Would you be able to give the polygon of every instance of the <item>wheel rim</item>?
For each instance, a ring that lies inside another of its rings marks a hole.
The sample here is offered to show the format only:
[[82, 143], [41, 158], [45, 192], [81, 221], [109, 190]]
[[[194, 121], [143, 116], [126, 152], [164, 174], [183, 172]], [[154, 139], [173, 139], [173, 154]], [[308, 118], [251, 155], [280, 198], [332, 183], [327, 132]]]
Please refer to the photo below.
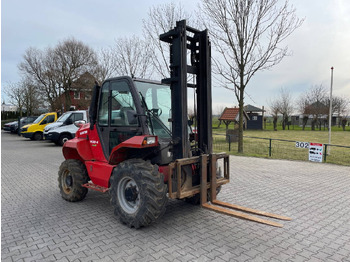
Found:
[[62, 140], [62, 144], [63, 144], [69, 140], [68, 137], [63, 137]]
[[66, 170], [63, 174], [61, 178], [61, 182], [62, 188], [64, 192], [64, 193], [69, 194], [71, 193], [72, 189], [73, 182], [73, 178], [68, 170]]
[[128, 177], [124, 177], [119, 181], [117, 189], [118, 198], [120, 205], [123, 209], [123, 210], [129, 214], [133, 214], [134, 213], [139, 209], [140, 205], [140, 198], [139, 189], [136, 183], [132, 178]]

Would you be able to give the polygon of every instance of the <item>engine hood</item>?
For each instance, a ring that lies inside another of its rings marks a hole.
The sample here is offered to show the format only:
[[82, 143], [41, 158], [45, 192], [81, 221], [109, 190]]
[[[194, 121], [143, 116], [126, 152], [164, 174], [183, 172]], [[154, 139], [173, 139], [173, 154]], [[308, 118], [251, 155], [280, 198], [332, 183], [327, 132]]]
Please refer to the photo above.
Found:
[[64, 124], [61, 122], [55, 122], [50, 124], [49, 124], [45, 127], [44, 131], [48, 131], [55, 128], [62, 126]]

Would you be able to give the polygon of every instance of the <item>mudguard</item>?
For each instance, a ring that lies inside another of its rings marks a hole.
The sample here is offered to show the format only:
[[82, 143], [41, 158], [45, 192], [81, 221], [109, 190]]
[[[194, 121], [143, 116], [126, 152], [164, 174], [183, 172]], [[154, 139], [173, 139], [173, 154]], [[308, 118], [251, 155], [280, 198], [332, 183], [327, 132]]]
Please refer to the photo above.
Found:
[[[131, 154], [135, 155], [136, 151], [139, 158], [141, 158], [147, 154], [154, 148], [159, 146], [158, 140], [157, 136], [144, 135], [142, 136], [135, 136], [119, 144], [118, 146], [114, 147], [112, 151], [108, 160], [109, 165], [116, 165], [125, 160], [129, 159]], [[147, 143], [147, 138], [154, 138], [154, 143]]]
[[62, 149], [63, 155], [65, 159], [78, 159], [83, 162], [91, 160], [93, 160], [93, 154], [91, 150], [89, 141], [87, 139], [75, 138], [70, 140], [69, 140], [64, 144]]

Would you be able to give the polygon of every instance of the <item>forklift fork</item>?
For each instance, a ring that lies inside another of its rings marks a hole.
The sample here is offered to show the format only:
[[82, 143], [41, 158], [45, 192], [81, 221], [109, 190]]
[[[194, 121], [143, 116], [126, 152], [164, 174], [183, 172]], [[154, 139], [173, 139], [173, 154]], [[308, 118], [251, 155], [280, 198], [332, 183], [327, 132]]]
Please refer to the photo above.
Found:
[[[217, 154], [203, 154], [199, 156], [183, 159], [179, 159], [169, 165], [169, 178], [168, 182], [169, 194], [169, 198], [176, 199], [182, 199], [200, 193], [200, 203], [201, 207], [223, 214], [277, 227], [283, 227], [282, 224], [272, 221], [253, 216], [251, 214], [268, 217], [281, 220], [291, 220], [291, 218], [270, 213], [249, 208], [224, 202], [216, 199], [217, 189], [220, 186], [229, 182], [229, 156], [224, 153]], [[184, 166], [190, 166], [199, 164], [200, 168], [200, 185], [192, 186], [192, 176], [187, 174], [186, 178], [182, 175], [184, 172]], [[223, 172], [224, 176], [218, 178], [216, 172], [217, 166], [216, 164], [218, 159], [223, 159]], [[209, 190], [210, 204], [208, 200], [208, 188]], [[210, 174], [208, 178], [208, 170]]]
[[[217, 178], [216, 175], [216, 162], [218, 158], [216, 154], [209, 154], [209, 169], [211, 174], [210, 181], [210, 200], [211, 204], [208, 203], [207, 194], [207, 185], [206, 187], [208, 177], [207, 176], [207, 162], [208, 155], [204, 154], [200, 156], [201, 176], [201, 194], [200, 192], [201, 200], [201, 207], [220, 213], [235, 217], [252, 221], [277, 227], [283, 227], [283, 225], [279, 223], [260, 218], [247, 214], [246, 213], [269, 217], [281, 220], [291, 220], [291, 218], [274, 214], [245, 207], [237, 205], [227, 203], [216, 199]], [[242, 212], [233, 211], [235, 210], [239, 210]], [[234, 210], [230, 210], [225, 208], [234, 209]]]

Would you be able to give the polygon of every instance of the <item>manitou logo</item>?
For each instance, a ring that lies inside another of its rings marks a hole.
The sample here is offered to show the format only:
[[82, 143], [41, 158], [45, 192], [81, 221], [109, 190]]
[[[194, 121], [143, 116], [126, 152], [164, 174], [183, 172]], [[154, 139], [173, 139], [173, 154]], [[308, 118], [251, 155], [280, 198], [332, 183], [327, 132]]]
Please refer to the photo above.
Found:
[[87, 134], [87, 130], [80, 132], [80, 136], [81, 135]]

